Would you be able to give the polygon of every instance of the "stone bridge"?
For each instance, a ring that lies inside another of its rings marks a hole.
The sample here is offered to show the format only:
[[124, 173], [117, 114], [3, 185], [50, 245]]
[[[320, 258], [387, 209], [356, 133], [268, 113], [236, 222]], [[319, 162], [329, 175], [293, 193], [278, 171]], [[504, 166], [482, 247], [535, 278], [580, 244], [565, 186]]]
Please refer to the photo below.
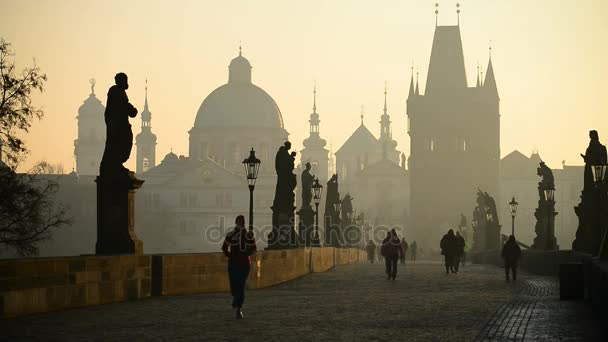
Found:
[[[343, 340], [348, 341], [392, 340], [423, 341], [510, 341], [603, 340], [599, 324], [585, 301], [559, 301], [557, 278], [523, 274], [517, 282], [506, 283], [501, 269], [494, 266], [468, 265], [458, 274], [445, 275], [442, 264], [433, 262], [409, 262], [400, 268], [396, 281], [386, 280], [382, 263], [370, 264], [358, 259], [364, 255], [356, 251], [319, 249], [313, 257], [313, 251], [302, 249], [298, 251], [275, 251], [260, 260], [261, 266], [252, 276], [244, 310], [245, 320], [234, 320], [229, 295], [220, 288], [210, 289], [211, 293], [185, 294], [205, 291], [204, 283], [222, 282], [213, 278], [212, 273], [225, 271], [221, 258], [214, 255], [165, 256], [149, 268], [162, 267], [164, 274], [163, 284], [157, 284], [164, 295], [135, 300], [6, 318], [0, 322], [3, 340], [12, 341], [44, 340], [49, 341], [140, 341], [192, 340], [197, 341], [283, 341], [290, 339], [309, 341]], [[288, 276], [274, 275], [263, 283], [255, 282], [255, 278], [262, 279], [264, 273], [285, 267], [295, 270]], [[217, 258], [219, 263], [195, 266], [202, 259]], [[323, 258], [327, 269], [310, 270], [314, 265], [323, 264]], [[287, 277], [296, 279], [284, 282], [279, 280]], [[189, 275], [196, 268], [197, 276]], [[174, 275], [170, 282], [167, 272]]]

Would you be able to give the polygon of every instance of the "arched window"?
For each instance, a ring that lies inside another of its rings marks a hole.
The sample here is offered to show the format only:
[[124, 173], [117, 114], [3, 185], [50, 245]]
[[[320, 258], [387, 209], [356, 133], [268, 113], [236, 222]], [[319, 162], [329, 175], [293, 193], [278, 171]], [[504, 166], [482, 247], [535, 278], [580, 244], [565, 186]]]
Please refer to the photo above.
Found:
[[145, 157], [142, 160], [142, 171], [145, 172], [149, 170], [150, 166], [149, 158]]

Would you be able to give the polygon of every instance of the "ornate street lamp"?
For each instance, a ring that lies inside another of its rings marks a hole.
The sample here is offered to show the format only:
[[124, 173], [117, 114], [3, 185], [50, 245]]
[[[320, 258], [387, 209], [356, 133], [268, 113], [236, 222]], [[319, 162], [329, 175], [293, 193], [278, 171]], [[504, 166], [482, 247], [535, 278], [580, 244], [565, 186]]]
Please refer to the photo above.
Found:
[[509, 203], [512, 219], [512, 234], [514, 237], [514, 223], [518, 205], [518, 203], [513, 196], [511, 203], [510, 201]]
[[249, 220], [249, 230], [253, 232], [253, 193], [258, 175], [259, 170], [261, 162], [258, 158], [256, 158], [254, 149], [252, 147], [249, 157], [243, 160], [243, 164], [245, 169], [248, 186], [250, 191]]
[[[604, 186], [607, 182], [607, 173], [608, 165], [591, 165], [591, 169], [594, 183], [596, 188], [600, 190], [600, 194], [599, 202], [600, 208], [604, 208], [605, 204], [604, 202], [605, 198], [605, 194], [604, 193], [606, 190]], [[599, 253], [600, 259], [604, 260], [608, 259], [608, 229], [604, 229], [602, 240]], [[600, 219], [600, 225], [602, 220]]]
[[312, 187], [313, 191], [313, 195], [315, 206], [315, 226], [312, 241], [312, 246], [320, 246], [320, 239], [318, 231], [318, 223], [319, 215], [318, 210], [320, 202], [322, 197], [323, 187], [319, 182], [319, 178], [316, 178], [314, 183]]
[[608, 165], [591, 165], [592, 174], [594, 182], [596, 186], [600, 186], [603, 182], [605, 182], [607, 167], [608, 169]]
[[335, 212], [339, 214], [337, 215], [340, 216], [341, 208], [341, 201], [339, 198], [338, 201], [333, 204]]

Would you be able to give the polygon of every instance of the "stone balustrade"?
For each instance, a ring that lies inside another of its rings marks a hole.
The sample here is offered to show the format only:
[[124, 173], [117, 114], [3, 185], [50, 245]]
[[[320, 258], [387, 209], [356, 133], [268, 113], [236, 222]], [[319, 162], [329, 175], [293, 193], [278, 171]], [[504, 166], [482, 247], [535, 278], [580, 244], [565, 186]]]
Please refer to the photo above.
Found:
[[[11, 317], [35, 313], [130, 300], [162, 295], [178, 295], [229, 291], [227, 272], [227, 260], [222, 253], [201, 254], [89, 256], [50, 258], [13, 259], [0, 261], [0, 317]], [[320, 247], [283, 250], [271, 250], [258, 252], [253, 263], [248, 284], [250, 289], [264, 288], [292, 280], [312, 272], [324, 272], [338, 265], [344, 265], [366, 260], [365, 251], [353, 248]]]

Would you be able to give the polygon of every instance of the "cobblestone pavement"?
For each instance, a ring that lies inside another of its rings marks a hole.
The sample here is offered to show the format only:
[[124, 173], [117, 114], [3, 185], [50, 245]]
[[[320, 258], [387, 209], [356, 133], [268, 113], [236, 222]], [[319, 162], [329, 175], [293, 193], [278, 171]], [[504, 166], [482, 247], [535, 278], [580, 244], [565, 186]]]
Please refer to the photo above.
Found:
[[246, 318], [239, 321], [234, 319], [228, 294], [210, 294], [154, 298], [30, 316], [0, 321], [0, 340], [13, 341], [33, 340], [56, 341], [187, 341], [222, 341], [226, 340], [275, 341], [376, 341], [380, 340], [403, 341], [463, 341], [484, 340], [500, 341], [523, 340], [599, 340], [598, 327], [584, 302], [562, 302], [558, 300], [556, 283], [550, 278], [523, 276], [514, 284], [504, 282], [502, 270], [491, 266], [469, 265], [456, 275], [445, 275], [442, 265], [435, 263], [418, 263], [400, 267], [397, 281], [386, 280], [381, 264], [361, 264], [342, 266], [328, 272], [308, 275], [297, 280], [267, 289], [248, 291], [244, 313]]

